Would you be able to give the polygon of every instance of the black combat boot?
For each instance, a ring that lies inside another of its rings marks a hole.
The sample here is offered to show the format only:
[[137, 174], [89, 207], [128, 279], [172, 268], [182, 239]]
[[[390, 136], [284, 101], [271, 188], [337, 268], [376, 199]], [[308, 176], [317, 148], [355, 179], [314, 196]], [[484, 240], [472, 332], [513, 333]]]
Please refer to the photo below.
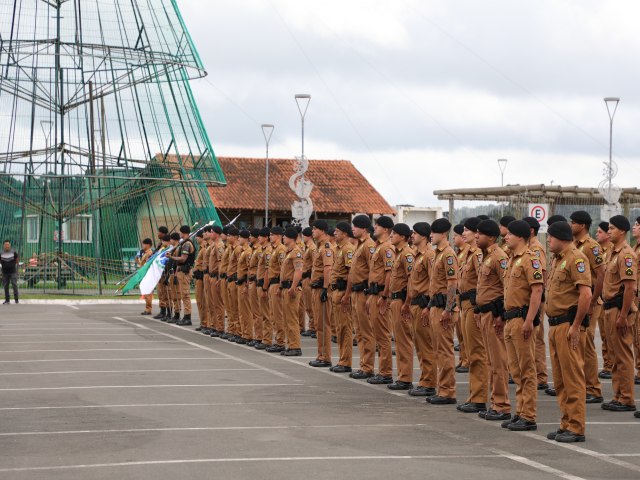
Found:
[[155, 319], [160, 319], [160, 320], [164, 318], [166, 314], [166, 309], [165, 307], [161, 307], [160, 311], [161, 312], [153, 317]]

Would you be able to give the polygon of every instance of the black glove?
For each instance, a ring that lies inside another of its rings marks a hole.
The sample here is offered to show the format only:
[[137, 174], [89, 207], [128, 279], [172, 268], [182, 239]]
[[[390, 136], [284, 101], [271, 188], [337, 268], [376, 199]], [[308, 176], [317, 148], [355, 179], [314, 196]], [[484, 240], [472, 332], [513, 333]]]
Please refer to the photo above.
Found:
[[328, 289], [323, 287], [320, 297], [321, 302], [323, 303], [327, 302], [328, 298]]

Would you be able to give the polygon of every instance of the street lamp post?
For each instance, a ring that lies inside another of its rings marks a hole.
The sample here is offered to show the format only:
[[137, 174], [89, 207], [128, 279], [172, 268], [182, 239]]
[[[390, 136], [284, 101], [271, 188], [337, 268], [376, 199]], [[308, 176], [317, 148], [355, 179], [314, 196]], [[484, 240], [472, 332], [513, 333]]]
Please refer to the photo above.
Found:
[[610, 131], [609, 154], [609, 162], [607, 171], [608, 179], [608, 189], [610, 192], [612, 185], [613, 172], [612, 149], [612, 139], [613, 121], [620, 99], [617, 97], [605, 97], [604, 99], [610, 120]]
[[508, 160], [506, 159], [499, 159], [497, 160], [501, 174], [501, 186], [504, 186], [504, 172], [505, 172]]
[[274, 125], [270, 124], [262, 124], [261, 127], [263, 135], [265, 140], [266, 148], [266, 153], [265, 157], [266, 161], [266, 169], [265, 192], [265, 227], [269, 227], [269, 143], [274, 129]]
[[296, 94], [294, 96], [301, 118], [301, 155], [297, 163], [295, 172], [289, 181], [290, 188], [297, 194], [298, 198], [292, 205], [292, 215], [294, 224], [304, 227], [308, 226], [308, 222], [313, 210], [313, 205], [309, 195], [314, 184], [305, 179], [305, 173], [308, 168], [308, 162], [305, 156], [304, 147], [304, 134], [305, 116], [312, 96], [308, 94]]
[[296, 102], [301, 118], [301, 156], [304, 160], [304, 128], [305, 116], [311, 99], [311, 95], [307, 94], [296, 94], [294, 98], [295, 98]]

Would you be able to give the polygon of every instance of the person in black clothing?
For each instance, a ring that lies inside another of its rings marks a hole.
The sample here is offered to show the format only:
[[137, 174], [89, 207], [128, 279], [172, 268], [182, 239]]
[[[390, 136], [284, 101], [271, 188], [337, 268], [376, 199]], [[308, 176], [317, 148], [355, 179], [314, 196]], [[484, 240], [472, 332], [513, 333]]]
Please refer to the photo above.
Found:
[[5, 295], [5, 300], [4, 304], [10, 304], [9, 284], [11, 283], [13, 289], [15, 304], [19, 303], [18, 299], [17, 272], [18, 259], [19, 259], [18, 253], [12, 248], [9, 240], [5, 240], [3, 243], [3, 250], [0, 256], [0, 261], [2, 273], [2, 277]]

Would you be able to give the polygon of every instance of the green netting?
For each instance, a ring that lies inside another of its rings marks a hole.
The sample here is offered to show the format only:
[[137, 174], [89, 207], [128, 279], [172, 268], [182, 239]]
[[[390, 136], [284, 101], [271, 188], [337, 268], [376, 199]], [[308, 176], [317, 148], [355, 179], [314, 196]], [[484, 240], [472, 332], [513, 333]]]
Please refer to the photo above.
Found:
[[207, 75], [173, 0], [0, 0], [0, 237], [13, 240], [26, 265], [24, 278], [28, 285], [40, 289], [70, 288], [88, 292], [115, 282], [133, 269], [133, 259], [142, 238], [154, 236], [157, 227], [220, 221], [207, 189], [225, 182], [190, 89], [189, 80]]

